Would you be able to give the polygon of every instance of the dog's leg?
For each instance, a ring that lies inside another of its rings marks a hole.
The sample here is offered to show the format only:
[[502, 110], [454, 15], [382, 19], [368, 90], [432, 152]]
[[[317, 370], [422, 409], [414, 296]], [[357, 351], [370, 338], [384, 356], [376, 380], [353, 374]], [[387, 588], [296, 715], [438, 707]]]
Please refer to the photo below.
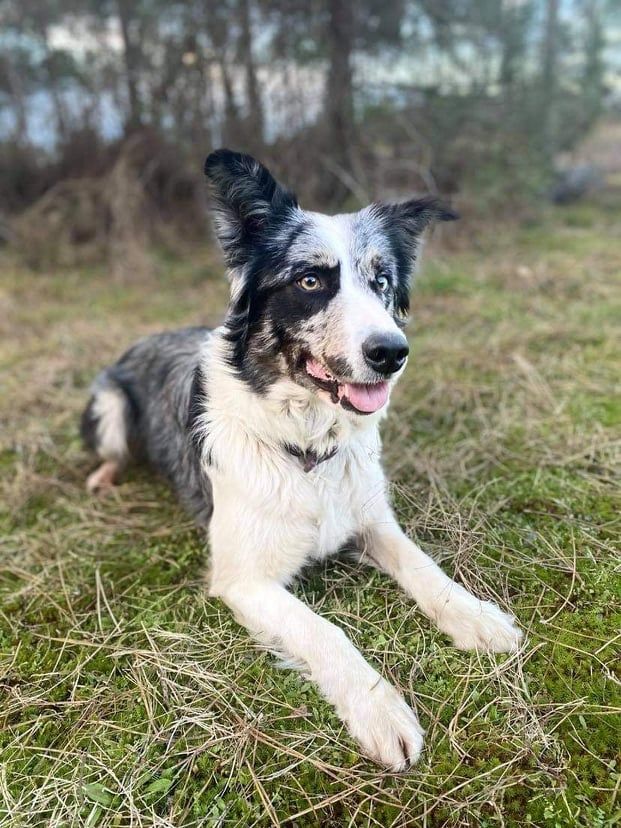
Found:
[[104, 494], [110, 491], [113, 487], [121, 470], [121, 463], [114, 460], [106, 460], [93, 472], [88, 476], [86, 484], [87, 490], [92, 494]]
[[396, 521], [389, 506], [386, 502], [375, 512], [374, 520], [367, 525], [364, 534], [364, 554], [372, 563], [395, 579], [400, 585], [417, 603], [423, 612], [436, 623], [440, 630], [451, 638], [455, 646], [461, 649], [475, 649], [504, 652], [517, 650], [523, 634], [515, 625], [513, 616], [503, 612], [492, 602], [480, 600], [450, 578], [435, 564], [433, 560], [405, 535]]
[[399, 693], [371, 667], [339, 628], [317, 615], [276, 581], [244, 578], [212, 591], [223, 599], [233, 611], [236, 617], [255, 637], [302, 669], [317, 685], [324, 697], [334, 705], [338, 714], [369, 757], [395, 771], [402, 770], [417, 759], [422, 746], [422, 730], [415, 715]]
[[129, 457], [128, 441], [129, 403], [126, 395], [121, 388], [110, 379], [108, 374], [105, 370], [96, 381], [97, 385], [82, 416], [81, 427], [82, 436], [87, 446], [96, 452], [103, 462], [97, 469], [88, 476], [86, 484], [87, 490], [92, 494], [102, 494], [110, 491], [115, 484]]

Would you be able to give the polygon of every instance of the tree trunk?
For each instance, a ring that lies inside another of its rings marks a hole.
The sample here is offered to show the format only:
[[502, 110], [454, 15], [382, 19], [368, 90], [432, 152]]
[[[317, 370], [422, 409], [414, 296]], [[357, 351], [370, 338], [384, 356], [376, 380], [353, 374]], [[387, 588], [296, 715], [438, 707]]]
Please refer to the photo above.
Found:
[[543, 154], [546, 165], [551, 169], [557, 148], [558, 132], [557, 92], [558, 46], [559, 22], [558, 18], [559, 6], [559, 0], [546, 0], [546, 13], [542, 56], [541, 77], [541, 105], [540, 112], [543, 141]]
[[525, 27], [524, 14], [521, 7], [516, 7], [512, 4], [504, 3], [501, 20], [501, 29], [500, 34], [502, 49], [500, 72], [500, 84], [506, 94], [510, 94], [516, 83], [524, 57], [525, 45]]
[[247, 106], [247, 132], [252, 143], [261, 146], [264, 139], [264, 125], [263, 110], [253, 53], [252, 33], [249, 0], [239, 0], [240, 33], [240, 56], [244, 63]]
[[217, 58], [223, 86], [225, 105], [225, 117], [222, 132], [223, 142], [227, 144], [229, 143], [238, 144], [240, 139], [239, 118], [238, 110], [232, 83], [226, 60], [223, 53], [218, 53]]
[[218, 0], [205, 0], [204, 8], [206, 29], [212, 44], [215, 60], [219, 68], [225, 105], [224, 120], [221, 130], [221, 139], [224, 144], [230, 143], [239, 146], [240, 136], [240, 125], [239, 114], [232, 81], [227, 60], [226, 52], [229, 41], [229, 22]]
[[47, 25], [44, 24], [41, 29], [41, 35], [46, 57], [45, 64], [48, 86], [53, 101], [57, 127], [57, 135], [61, 144], [65, 143], [68, 137], [69, 131], [67, 113], [64, 101], [59, 86], [59, 81], [54, 62], [54, 56], [49, 44], [49, 34]]
[[605, 44], [601, 18], [601, 9], [599, 0], [587, 0], [585, 10], [587, 28], [584, 67], [581, 86], [582, 90], [583, 120], [582, 129], [587, 130], [595, 122], [601, 113], [604, 93], [604, 64], [602, 56], [603, 49]]
[[125, 125], [125, 132], [130, 133], [140, 128], [142, 124], [142, 107], [140, 95], [138, 78], [139, 72], [139, 59], [136, 46], [132, 39], [130, 31], [131, 13], [131, 0], [117, 0], [117, 9], [120, 25], [124, 49], [125, 79], [127, 90], [129, 109]]
[[329, 67], [325, 95], [324, 111], [326, 116], [327, 138], [325, 150], [335, 170], [325, 194], [327, 198], [335, 202], [342, 201], [349, 190], [342, 181], [352, 176], [353, 128], [354, 116], [353, 97], [352, 56], [354, 41], [354, 18], [352, 0], [328, 0], [328, 9], [329, 15], [327, 37]]
[[29, 143], [28, 130], [27, 105], [26, 98], [19, 73], [15, 71], [12, 61], [8, 59], [5, 66], [10, 93], [11, 103], [15, 118], [15, 123], [13, 131], [13, 136], [16, 143], [22, 146]]

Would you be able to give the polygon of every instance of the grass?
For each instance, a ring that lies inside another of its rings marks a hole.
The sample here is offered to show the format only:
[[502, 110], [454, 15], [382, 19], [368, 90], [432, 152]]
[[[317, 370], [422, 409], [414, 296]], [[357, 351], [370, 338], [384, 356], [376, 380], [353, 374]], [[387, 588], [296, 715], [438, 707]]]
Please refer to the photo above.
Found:
[[182, 263], [161, 261], [139, 284], [111, 282], [104, 269], [32, 275], [5, 257], [0, 290], [0, 825], [101, 826], [518, 826], [603, 828], [621, 823], [620, 698], [618, 672], [619, 616], [619, 484], [613, 473], [619, 457], [621, 360], [614, 334], [620, 316], [621, 211], [582, 207], [546, 215], [537, 225], [498, 229], [450, 252], [431, 251], [413, 301], [412, 358], [385, 430], [386, 460], [401, 521], [464, 584], [513, 608], [529, 637], [521, 653], [507, 658], [454, 651], [387, 578], [342, 560], [304, 574], [295, 591], [325, 616], [342, 625], [360, 648], [415, 704], [428, 736], [421, 764], [399, 778], [382, 772], [362, 758], [328, 705], [298, 675], [276, 669], [272, 657], [255, 647], [221, 604], [204, 596], [204, 543], [163, 485], [141, 470], [132, 471], [111, 499], [91, 500], [82, 487], [92, 463], [79, 444], [75, 425], [93, 373], [138, 336], [167, 326], [218, 320], [226, 293], [218, 261], [209, 249]]

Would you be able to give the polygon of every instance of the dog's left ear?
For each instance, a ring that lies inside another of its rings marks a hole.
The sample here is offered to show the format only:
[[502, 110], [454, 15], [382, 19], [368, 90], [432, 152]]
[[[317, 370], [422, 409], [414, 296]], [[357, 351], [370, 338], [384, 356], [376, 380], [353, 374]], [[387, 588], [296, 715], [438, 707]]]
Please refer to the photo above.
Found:
[[297, 207], [297, 200], [293, 194], [279, 185], [267, 169], [251, 156], [226, 149], [220, 149], [210, 154], [206, 160], [204, 170], [209, 181], [214, 203], [216, 233], [229, 267], [233, 269], [241, 267], [248, 259], [252, 245], [260, 241], [274, 222]]
[[398, 264], [398, 284], [395, 298], [397, 311], [402, 316], [406, 316], [409, 310], [409, 297], [411, 276], [417, 262], [421, 236], [425, 229], [435, 221], [453, 221], [458, 219], [459, 215], [440, 200], [434, 197], [428, 196], [418, 199], [413, 199], [400, 203], [392, 204], [380, 203], [372, 206], [382, 221], [384, 230], [391, 240]]

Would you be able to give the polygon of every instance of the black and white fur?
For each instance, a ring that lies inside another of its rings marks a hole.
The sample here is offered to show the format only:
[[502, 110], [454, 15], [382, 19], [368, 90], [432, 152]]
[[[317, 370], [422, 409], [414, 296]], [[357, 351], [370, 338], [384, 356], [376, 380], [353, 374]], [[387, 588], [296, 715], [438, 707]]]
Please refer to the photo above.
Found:
[[401, 770], [420, 755], [423, 733], [416, 716], [398, 691], [365, 660], [339, 627], [319, 617], [286, 588], [308, 562], [321, 560], [353, 542], [370, 564], [391, 575], [459, 649], [516, 650], [522, 637], [512, 618], [492, 603], [480, 600], [451, 580], [399, 527], [390, 505], [381, 460], [379, 424], [386, 412], [389, 390], [403, 370], [408, 347], [401, 328], [408, 311], [410, 277], [419, 254], [422, 232], [431, 221], [455, 216], [432, 199], [413, 200], [400, 204], [373, 204], [355, 214], [331, 216], [301, 210], [294, 196], [278, 185], [264, 166], [247, 156], [223, 150], [210, 154], [205, 166], [215, 203], [216, 231], [230, 271], [231, 301], [224, 324], [216, 330], [192, 328], [145, 338], [97, 378], [83, 421], [84, 438], [104, 462], [88, 481], [91, 490], [109, 487], [130, 458], [144, 457], [167, 478], [201, 525], [208, 526], [211, 556], [209, 592], [221, 598], [255, 637], [305, 671], [336, 710], [366, 754], [391, 769]]

